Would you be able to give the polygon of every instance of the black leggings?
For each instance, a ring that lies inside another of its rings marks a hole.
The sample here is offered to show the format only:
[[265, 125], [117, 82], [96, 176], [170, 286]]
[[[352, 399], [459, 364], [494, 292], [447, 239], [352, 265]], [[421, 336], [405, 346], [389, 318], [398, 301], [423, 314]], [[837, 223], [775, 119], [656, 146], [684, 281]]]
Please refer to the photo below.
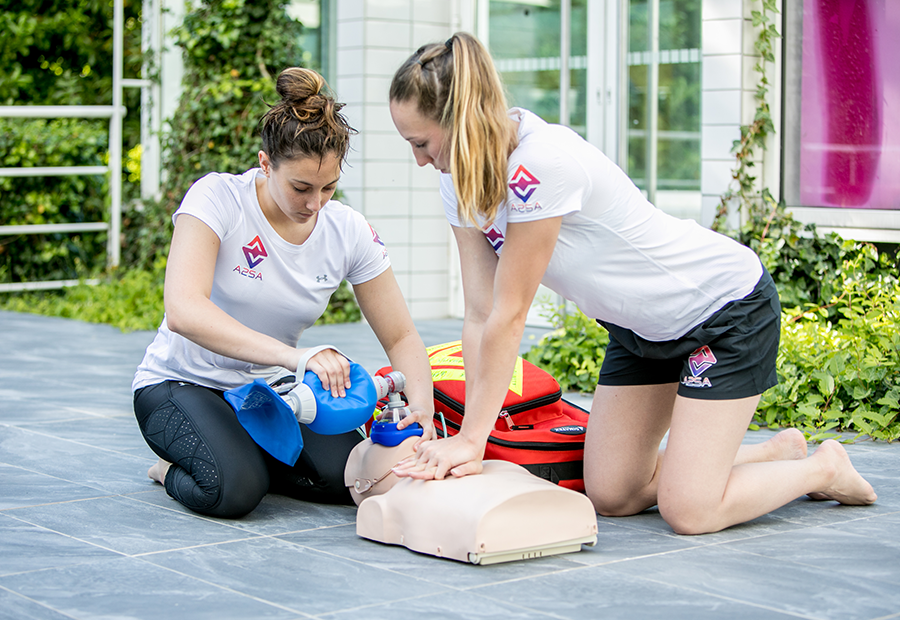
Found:
[[228, 518], [242, 517], [253, 510], [268, 491], [299, 499], [327, 503], [353, 503], [343, 478], [344, 468], [350, 452], [363, 437], [355, 431], [335, 436], [317, 435], [301, 424], [304, 446], [297, 463], [292, 467], [280, 462], [259, 448], [237, 420], [237, 416], [220, 391], [184, 382], [167, 381], [136, 390], [134, 396], [135, 414], [145, 440], [156, 455], [172, 464], [165, 478], [165, 488], [169, 495], [191, 510], [206, 515]]

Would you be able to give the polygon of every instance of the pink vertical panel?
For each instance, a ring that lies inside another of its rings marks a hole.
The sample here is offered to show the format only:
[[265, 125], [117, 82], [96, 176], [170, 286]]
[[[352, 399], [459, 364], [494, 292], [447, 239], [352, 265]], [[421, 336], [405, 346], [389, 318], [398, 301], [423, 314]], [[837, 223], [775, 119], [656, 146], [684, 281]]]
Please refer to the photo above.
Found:
[[900, 2], [880, 0], [804, 0], [803, 31], [803, 59], [801, 115], [801, 162], [800, 179], [801, 201], [803, 205], [866, 208], [900, 208], [900, 74]]

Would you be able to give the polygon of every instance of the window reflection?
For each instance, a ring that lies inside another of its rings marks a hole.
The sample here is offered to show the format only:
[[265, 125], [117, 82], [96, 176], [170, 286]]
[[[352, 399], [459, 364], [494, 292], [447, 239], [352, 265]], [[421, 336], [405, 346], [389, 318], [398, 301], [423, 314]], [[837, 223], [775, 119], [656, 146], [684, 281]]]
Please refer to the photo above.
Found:
[[[655, 198], [658, 206], [677, 215], [690, 216], [700, 208], [700, 168], [701, 0], [659, 0], [657, 17], [652, 16], [652, 0], [630, 0], [628, 4], [629, 30], [626, 64], [628, 75], [627, 158], [625, 169], [639, 187]], [[654, 19], [658, 19], [658, 52], [653, 54]], [[654, 120], [652, 100], [654, 90], [658, 109]], [[658, 83], [653, 89], [653, 70], [658, 72]], [[654, 170], [647, 170], [654, 155], [656, 164]], [[655, 135], [651, 135], [653, 123], [655, 119]]]
[[[491, 0], [489, 7], [489, 48], [508, 90], [510, 104], [531, 110], [548, 122], [560, 123], [560, 96], [561, 4], [559, 0], [525, 0], [521, 1]], [[582, 135], [586, 133], [587, 27], [586, 0], [572, 0], [571, 7], [569, 52], [570, 86], [567, 100], [569, 113], [568, 124]]]
[[302, 66], [325, 73], [323, 45], [323, 17], [327, 17], [327, 10], [328, 0], [291, 0], [286, 7], [287, 13], [294, 19], [299, 21], [303, 26], [300, 42], [303, 51]]

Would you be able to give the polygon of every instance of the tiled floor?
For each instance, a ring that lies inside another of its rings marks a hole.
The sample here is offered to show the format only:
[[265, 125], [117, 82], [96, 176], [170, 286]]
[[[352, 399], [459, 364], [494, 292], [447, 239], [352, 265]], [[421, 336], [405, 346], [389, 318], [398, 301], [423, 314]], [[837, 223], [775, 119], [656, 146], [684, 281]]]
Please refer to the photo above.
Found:
[[[130, 379], [152, 333], [123, 334], [110, 327], [0, 311], [0, 618], [415, 618], [826, 618], [834, 620], [900, 618], [900, 446], [866, 442], [847, 447], [855, 464], [877, 489], [879, 502], [865, 509], [799, 500], [753, 522], [715, 534], [691, 538], [674, 535], [655, 510], [622, 520], [598, 518], [599, 544], [570, 555], [482, 567], [441, 560], [356, 537], [354, 508], [309, 504], [271, 495], [249, 516], [236, 522], [210, 519], [185, 511], [145, 476], [155, 459], [141, 438], [131, 412]], [[303, 341], [333, 343], [373, 372], [386, 360], [366, 325], [316, 327], [308, 331]], [[459, 338], [460, 322], [451, 320], [418, 323], [427, 345]], [[761, 442], [771, 434], [748, 432], [746, 442]]]

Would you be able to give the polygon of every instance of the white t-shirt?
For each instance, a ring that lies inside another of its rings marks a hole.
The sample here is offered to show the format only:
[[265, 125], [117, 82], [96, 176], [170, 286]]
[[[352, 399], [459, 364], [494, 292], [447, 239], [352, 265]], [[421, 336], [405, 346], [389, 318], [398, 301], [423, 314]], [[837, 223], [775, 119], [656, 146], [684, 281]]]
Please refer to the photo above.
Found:
[[[544, 285], [577, 304], [586, 315], [630, 329], [648, 341], [676, 340], [731, 301], [748, 296], [763, 273], [761, 263], [752, 250], [727, 237], [703, 227], [691, 220], [680, 220], [661, 211], [648, 202], [626, 174], [597, 149], [567, 127], [549, 124], [527, 110], [512, 108], [509, 116], [519, 122], [519, 144], [508, 161], [509, 191], [493, 225], [484, 232], [499, 256], [508, 222], [524, 222], [562, 216], [561, 228], [553, 254], [542, 281]], [[442, 174], [441, 191], [448, 222], [460, 227], [455, 193], [450, 175]]]
[[[240, 175], [212, 173], [198, 180], [188, 191], [173, 219], [184, 213], [197, 217], [212, 229], [220, 240], [210, 300], [231, 316], [250, 328], [273, 337], [290, 346], [296, 346], [302, 332], [322, 315], [332, 294], [344, 279], [355, 285], [371, 280], [390, 267], [387, 249], [362, 215], [337, 201], [330, 201], [319, 211], [313, 232], [302, 245], [294, 245], [281, 238], [268, 222], [258, 202], [255, 184], [259, 169], [252, 169]], [[133, 390], [167, 380], [179, 380], [225, 390], [243, 385], [258, 377], [268, 377], [276, 371], [275, 367], [257, 365], [218, 355], [169, 330], [164, 317], [156, 337], [147, 350], [133, 381]]]

